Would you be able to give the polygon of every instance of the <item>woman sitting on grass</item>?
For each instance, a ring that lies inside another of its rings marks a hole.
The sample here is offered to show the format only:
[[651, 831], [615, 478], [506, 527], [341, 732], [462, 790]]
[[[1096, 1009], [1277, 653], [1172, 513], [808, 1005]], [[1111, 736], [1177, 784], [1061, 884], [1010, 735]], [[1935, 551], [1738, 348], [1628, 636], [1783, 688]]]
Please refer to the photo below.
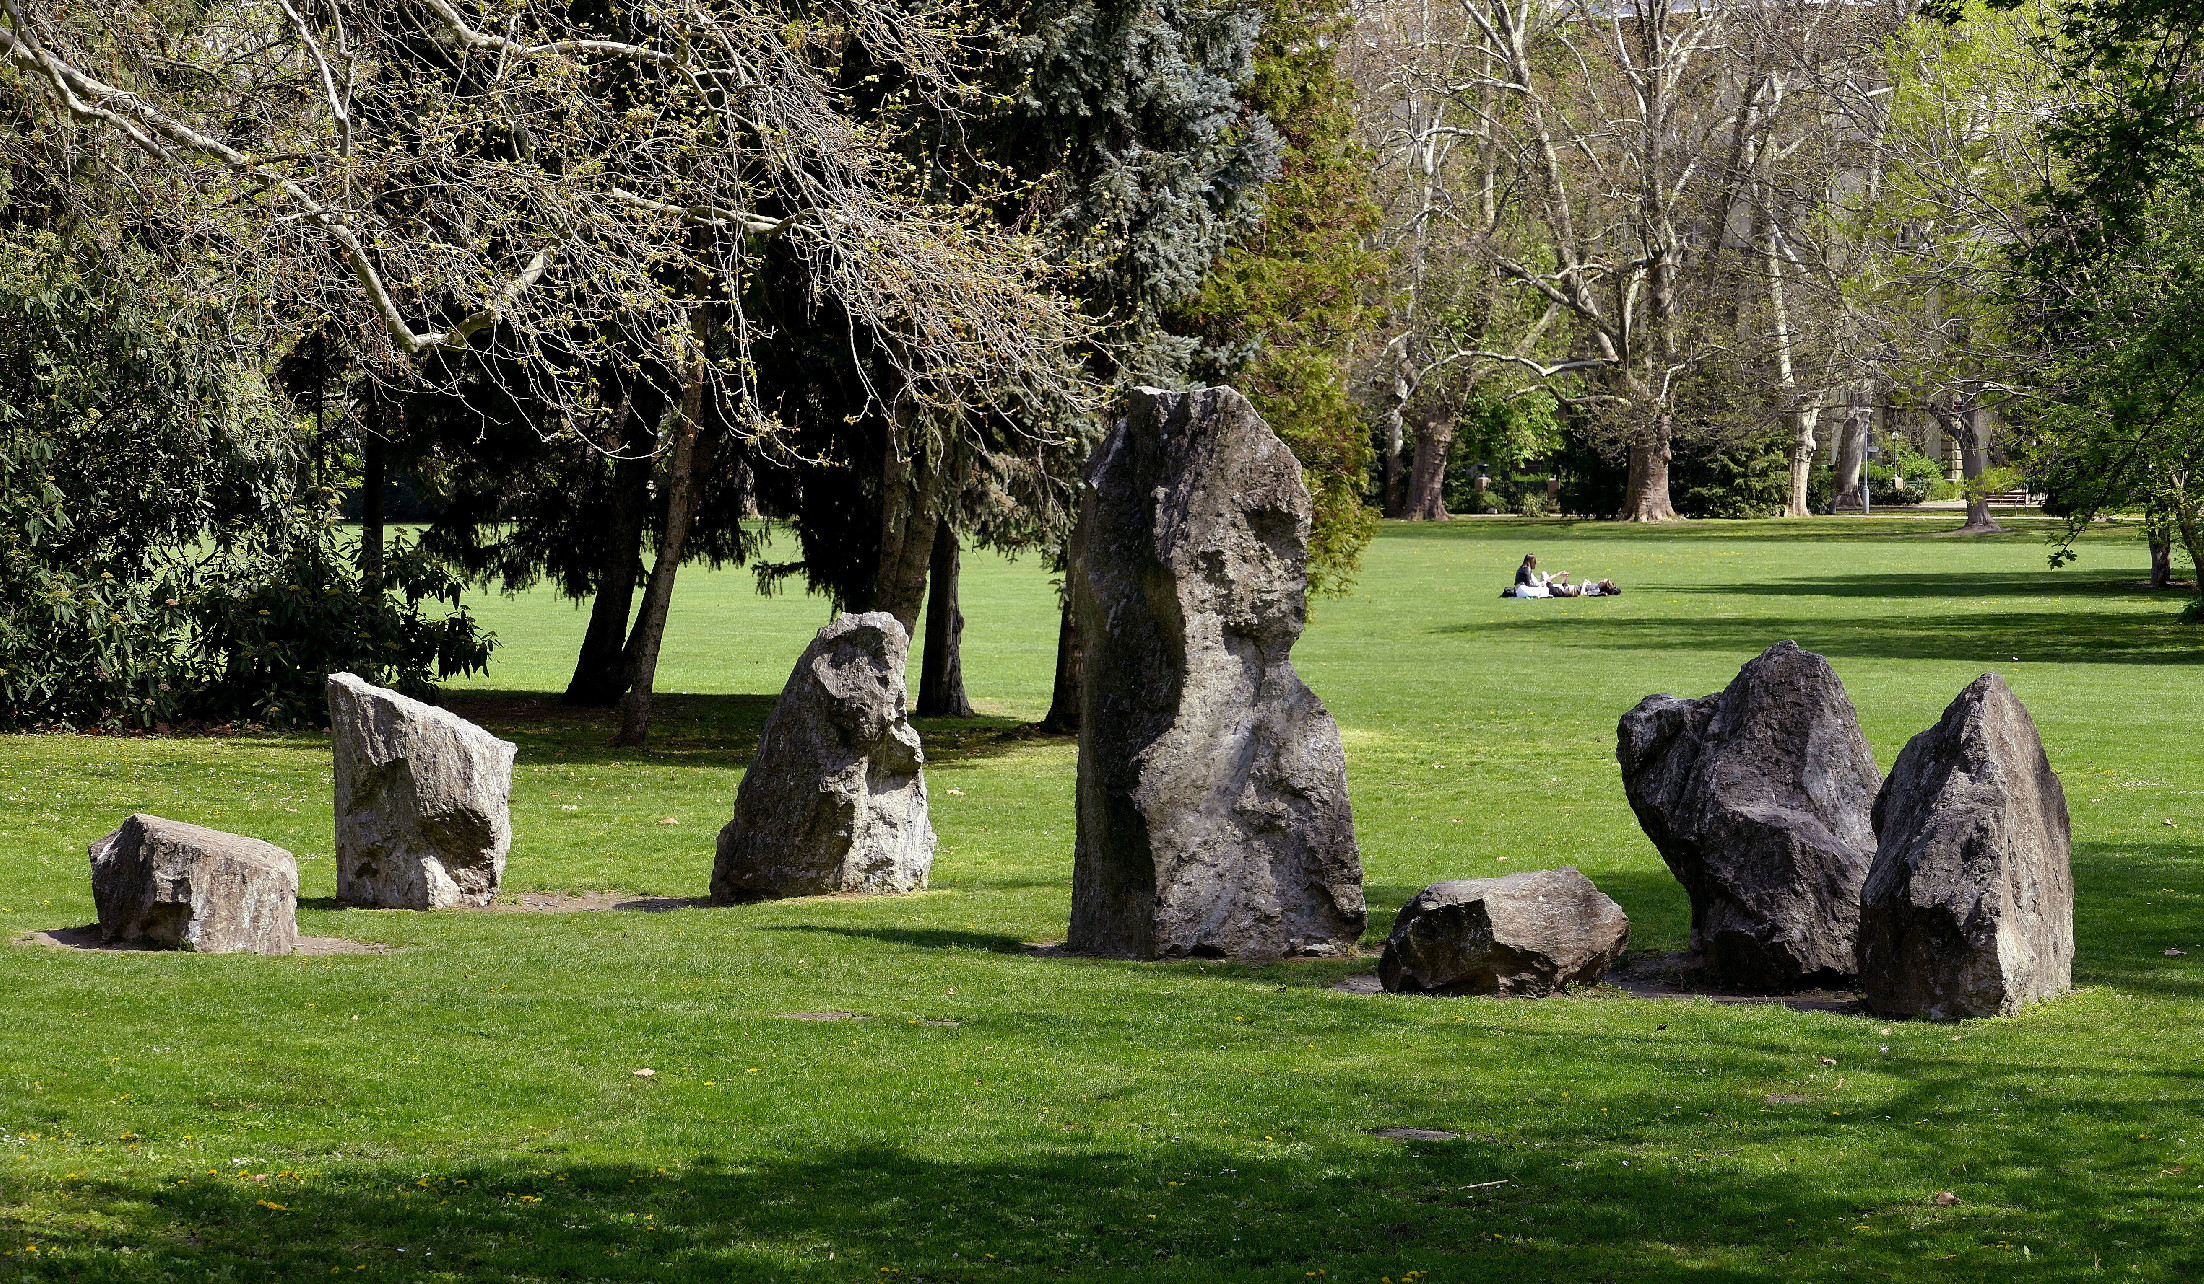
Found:
[[1516, 573], [1513, 594], [1522, 598], [1546, 597], [1552, 595], [1556, 590], [1567, 588], [1567, 573], [1551, 577], [1537, 570], [1538, 558], [1533, 554], [1526, 557]]
[[1568, 573], [1559, 573], [1550, 577], [1538, 570], [1536, 555], [1527, 555], [1517, 572], [1509, 594], [1519, 598], [1598, 596], [1619, 595], [1620, 590], [1610, 578], [1588, 584], [1570, 585]]

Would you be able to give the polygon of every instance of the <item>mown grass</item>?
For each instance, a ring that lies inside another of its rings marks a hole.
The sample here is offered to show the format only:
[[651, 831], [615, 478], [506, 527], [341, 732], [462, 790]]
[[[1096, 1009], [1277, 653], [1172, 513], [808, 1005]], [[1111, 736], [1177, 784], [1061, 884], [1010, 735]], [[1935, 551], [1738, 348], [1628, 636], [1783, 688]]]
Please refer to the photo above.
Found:
[[[2179, 601], [2133, 589], [2146, 559], [2126, 532], [2092, 536], [2079, 567], [2049, 572], [2036, 534], [1956, 543], [1904, 518], [1672, 527], [1483, 521], [1385, 530], [1354, 598], [1322, 604], [1297, 659], [1344, 725], [1377, 942], [1398, 903], [1431, 880], [1574, 862], [1627, 907], [1639, 947], [1679, 948], [1686, 903], [1628, 814], [1611, 760], [1614, 719], [1648, 691], [1704, 694], [1784, 636], [1831, 656], [1885, 765], [1969, 678], [1994, 666], [2031, 706], [2074, 804], [2079, 988], [2017, 1019], [1933, 1027], [1814, 1012], [1588, 995], [1534, 1002], [1363, 997], [1329, 988], [1369, 963], [1139, 965], [1032, 954], [1023, 943], [1060, 939], [1068, 907], [1073, 748], [1014, 730], [1046, 704], [1054, 596], [1037, 565], [971, 558], [967, 670], [982, 719], [924, 725], [941, 851], [928, 895], [657, 912], [414, 914], [333, 909], [327, 745], [321, 737], [0, 739], [0, 926], [9, 934], [90, 920], [84, 845], [136, 809], [260, 835], [301, 855], [307, 932], [390, 944], [389, 954], [278, 959], [0, 948], [0, 1280], [1676, 1280], [2200, 1278], [2200, 979], [2197, 633], [2173, 622]], [[816, 599], [761, 597], [737, 571], [684, 575], [650, 750], [606, 749], [607, 719], [555, 706], [584, 617], [541, 594], [478, 604], [506, 644], [491, 675], [452, 692], [455, 705], [521, 743], [509, 888], [698, 895], [747, 753], [789, 663], [826, 614]], [[1615, 601], [1510, 602], [1495, 595], [1524, 551], [1551, 568], [1611, 575], [1630, 589]], [[1452, 1142], [1389, 1142], [1370, 1130], [1401, 1125], [1461, 1131]]]

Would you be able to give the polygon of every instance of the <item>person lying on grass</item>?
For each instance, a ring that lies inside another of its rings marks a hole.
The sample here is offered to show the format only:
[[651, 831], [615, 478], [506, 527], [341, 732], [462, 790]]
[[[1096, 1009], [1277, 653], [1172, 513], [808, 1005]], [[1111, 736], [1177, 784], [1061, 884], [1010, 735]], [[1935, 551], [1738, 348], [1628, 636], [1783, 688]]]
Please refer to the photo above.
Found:
[[1566, 597], [1591, 596], [1607, 596], [1620, 595], [1619, 587], [1610, 579], [1603, 579], [1592, 583], [1575, 585], [1563, 583], [1551, 586], [1550, 591], [1553, 596]]

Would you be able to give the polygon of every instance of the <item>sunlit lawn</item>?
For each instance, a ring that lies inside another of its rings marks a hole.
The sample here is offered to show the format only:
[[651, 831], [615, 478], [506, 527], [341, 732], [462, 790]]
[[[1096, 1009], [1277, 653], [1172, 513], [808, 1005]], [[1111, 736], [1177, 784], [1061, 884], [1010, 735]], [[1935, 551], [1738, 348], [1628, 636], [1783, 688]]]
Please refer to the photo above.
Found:
[[[393, 945], [387, 954], [281, 959], [0, 948], [0, 1280], [759, 1280], [1668, 1280], [2204, 1278], [2200, 1027], [2204, 1027], [2199, 643], [2171, 596], [2137, 590], [2144, 550], [2121, 531], [2091, 540], [2078, 566], [2050, 572], [2038, 532], [1964, 543], [1930, 536], [1943, 522], [1898, 518], [1671, 527], [1484, 521], [1386, 529], [1351, 600], [1323, 603], [1296, 659], [1344, 726], [1377, 945], [1400, 902], [1430, 880], [1575, 863], [1626, 907], [1640, 948], [1680, 948], [1687, 906], [1623, 802], [1612, 757], [1615, 719], [1647, 692], [1707, 693], [1769, 642], [1792, 637], [1835, 662], [1883, 764], [1976, 673], [1999, 670], [2033, 711], [2075, 809], [2079, 989], [2018, 1019], [1934, 1027], [1772, 1007], [1583, 996], [1533, 1002], [1350, 995], [1330, 987], [1371, 960], [1262, 967], [1081, 961], [1025, 949], [1064, 935], [1071, 856], [1072, 744], [1014, 733], [1047, 703], [1055, 596], [1039, 563], [967, 555], [968, 676], [981, 720], [923, 726], [940, 851], [932, 892], [915, 898], [569, 914], [336, 911], [325, 738], [0, 738], [0, 927], [8, 935], [92, 919], [84, 847], [134, 809], [264, 836], [301, 856], [305, 932]], [[452, 704], [521, 744], [508, 889], [695, 896], [769, 700], [827, 607], [805, 596], [757, 597], [747, 570], [685, 571], [660, 677], [660, 722], [648, 752], [606, 749], [607, 718], [556, 706], [587, 615], [544, 593], [477, 603], [504, 643], [492, 672], [452, 691]], [[1508, 602], [1496, 593], [1526, 551], [1550, 569], [1613, 576], [1620, 600]], [[1393, 1125], [1460, 1131], [1457, 1141], [1403, 1143], [1370, 1135]]]

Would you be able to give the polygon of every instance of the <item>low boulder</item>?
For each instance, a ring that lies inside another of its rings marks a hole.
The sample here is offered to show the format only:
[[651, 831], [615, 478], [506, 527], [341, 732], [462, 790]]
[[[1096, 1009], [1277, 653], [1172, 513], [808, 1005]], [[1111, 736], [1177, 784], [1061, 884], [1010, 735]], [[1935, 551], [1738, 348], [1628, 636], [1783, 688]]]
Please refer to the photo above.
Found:
[[453, 713], [371, 684], [351, 673], [336, 673], [327, 682], [335, 772], [335, 826], [339, 902], [367, 908], [425, 909], [489, 905], [498, 892], [511, 842], [509, 803], [516, 747]]
[[2027, 1004], [2070, 989], [2074, 948], [2070, 829], [2062, 783], [2050, 766], [2031, 717], [1995, 673], [1980, 676], [1949, 705], [1938, 724], [1907, 743], [1874, 805], [1877, 854], [1864, 888], [1858, 960], [1867, 1008], [1880, 1015], [1944, 1020], [2012, 1014]]
[[1690, 897], [1693, 950], [1716, 977], [1741, 989], [1783, 991], [1848, 984], [1855, 973], [1860, 891], [1876, 849], [1871, 813], [1881, 778], [1843, 685], [1824, 658], [1785, 640], [1746, 664], [1726, 690], [1693, 701], [1662, 694], [1648, 697], [1619, 721], [1617, 754], [1626, 794], [1642, 826]]
[[1552, 994], [1568, 986], [1593, 984], [1611, 968], [1626, 947], [1630, 926], [1623, 910], [1574, 867], [1514, 873], [1500, 878], [1446, 881], [1427, 886], [1399, 910], [1379, 966], [1380, 981], [1387, 991], [1534, 997]]
[[264, 841], [137, 813], [88, 849], [100, 940], [109, 945], [137, 945], [211, 953], [252, 952], [274, 955], [290, 954], [299, 941], [296, 920], [298, 881], [296, 861], [290, 853]]
[[749, 768], [740, 784], [732, 818], [720, 833], [710, 894], [716, 904], [837, 893], [909, 893], [926, 888], [936, 842], [929, 816], [920, 737], [907, 716], [906, 666], [909, 637], [893, 614], [843, 614], [821, 630], [799, 659], [766, 724]]

